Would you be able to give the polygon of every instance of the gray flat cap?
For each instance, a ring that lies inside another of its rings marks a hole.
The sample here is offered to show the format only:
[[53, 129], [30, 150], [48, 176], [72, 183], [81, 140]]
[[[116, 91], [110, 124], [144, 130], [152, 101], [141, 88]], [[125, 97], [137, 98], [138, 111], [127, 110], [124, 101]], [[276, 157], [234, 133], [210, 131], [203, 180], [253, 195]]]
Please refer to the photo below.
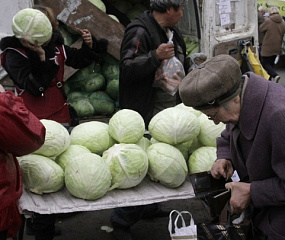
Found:
[[218, 106], [222, 103], [227, 101], [233, 98], [239, 94], [242, 77], [242, 75], [239, 64], [237, 60], [230, 56], [225, 54], [221, 54], [212, 58], [208, 60], [203, 63], [186, 75], [182, 81], [179, 86], [179, 93], [181, 98], [184, 105], [189, 106], [201, 110], [213, 107]]

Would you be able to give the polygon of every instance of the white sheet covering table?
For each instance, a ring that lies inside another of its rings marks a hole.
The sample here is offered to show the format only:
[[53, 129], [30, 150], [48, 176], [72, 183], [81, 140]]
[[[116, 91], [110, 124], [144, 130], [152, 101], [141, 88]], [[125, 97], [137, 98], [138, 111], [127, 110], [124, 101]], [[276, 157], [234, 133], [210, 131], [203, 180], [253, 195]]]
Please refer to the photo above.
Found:
[[195, 195], [189, 177], [179, 188], [169, 188], [159, 183], [151, 181], [147, 176], [138, 186], [128, 189], [115, 189], [110, 191], [104, 196], [96, 200], [85, 200], [74, 197], [70, 194], [66, 188], [63, 189], [55, 193], [50, 193], [39, 195], [32, 193], [24, 188], [23, 194], [19, 202], [20, 213], [25, 214], [29, 212], [36, 212], [42, 214], [65, 213], [83, 211], [90, 211], [108, 209], [118, 207], [142, 205], [158, 202], [162, 202], [172, 200], [193, 198]]

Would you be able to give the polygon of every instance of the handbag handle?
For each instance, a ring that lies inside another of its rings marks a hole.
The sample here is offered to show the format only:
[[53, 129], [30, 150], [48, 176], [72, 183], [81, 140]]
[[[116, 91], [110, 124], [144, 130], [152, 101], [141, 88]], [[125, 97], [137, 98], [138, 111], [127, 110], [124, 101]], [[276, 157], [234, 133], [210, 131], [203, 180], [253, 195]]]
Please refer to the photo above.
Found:
[[169, 222], [168, 229], [170, 234], [172, 234], [172, 214], [175, 213], [177, 214], [177, 216], [175, 220], [174, 221], [174, 228], [177, 229], [178, 227], [177, 228], [177, 223], [180, 217], [181, 220], [182, 226], [182, 227], [186, 227], [186, 224], [184, 219], [183, 214], [189, 214], [190, 216], [190, 226], [194, 225], [194, 221], [192, 216], [190, 212], [186, 211], [182, 211], [180, 212], [176, 210], [172, 210], [169, 216]]

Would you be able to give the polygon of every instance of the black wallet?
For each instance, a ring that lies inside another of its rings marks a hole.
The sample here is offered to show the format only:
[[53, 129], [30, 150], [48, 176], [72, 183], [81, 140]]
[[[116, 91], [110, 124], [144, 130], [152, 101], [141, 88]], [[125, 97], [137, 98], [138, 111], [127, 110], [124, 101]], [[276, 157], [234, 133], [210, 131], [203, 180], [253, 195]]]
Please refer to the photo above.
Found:
[[209, 171], [205, 171], [207, 172], [203, 172], [192, 174], [190, 174], [190, 180], [192, 184], [194, 191], [196, 197], [200, 199], [206, 203], [210, 210], [211, 217], [215, 217], [219, 216], [226, 204], [229, 200], [231, 196], [231, 194], [230, 190], [226, 189], [224, 185], [228, 182], [223, 178], [219, 179], [214, 179]]

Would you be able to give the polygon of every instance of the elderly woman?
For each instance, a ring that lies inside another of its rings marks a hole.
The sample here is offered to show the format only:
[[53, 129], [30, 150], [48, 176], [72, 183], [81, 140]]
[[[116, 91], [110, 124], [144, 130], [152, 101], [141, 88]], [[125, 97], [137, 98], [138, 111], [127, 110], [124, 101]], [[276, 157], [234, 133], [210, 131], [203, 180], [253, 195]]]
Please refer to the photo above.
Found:
[[210, 170], [213, 178], [230, 177], [236, 169], [241, 181], [227, 183], [226, 188], [231, 188], [231, 195], [230, 204], [232, 213], [239, 213], [250, 206], [254, 209], [252, 217], [255, 231], [254, 239], [285, 239], [285, 146], [285, 89], [274, 83], [252, 73], [248, 73], [242, 76], [238, 62], [229, 55], [219, 55], [207, 61], [198, 68], [189, 73], [180, 84], [179, 93], [184, 104], [199, 110], [206, 114], [216, 124], [221, 122], [226, 123], [226, 128], [217, 140], [217, 159]]

